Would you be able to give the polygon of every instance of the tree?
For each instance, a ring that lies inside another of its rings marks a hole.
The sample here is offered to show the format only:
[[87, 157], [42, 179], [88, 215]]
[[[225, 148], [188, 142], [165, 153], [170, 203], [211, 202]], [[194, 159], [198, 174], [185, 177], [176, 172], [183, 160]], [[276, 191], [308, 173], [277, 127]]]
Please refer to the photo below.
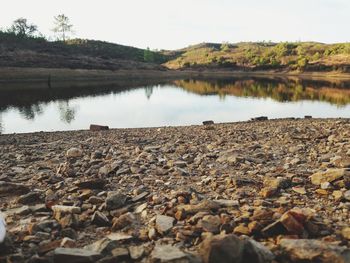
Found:
[[144, 61], [146, 62], [153, 63], [155, 58], [154, 57], [154, 53], [151, 51], [149, 47], [145, 50], [144, 51]]
[[36, 31], [37, 33], [37, 26], [33, 24], [29, 24], [26, 18], [19, 18], [17, 19], [16, 19], [8, 30], [8, 32], [13, 33], [19, 36], [24, 37], [33, 36]]
[[60, 35], [60, 39], [63, 41], [65, 41], [68, 33], [72, 33], [73, 32], [72, 27], [73, 29], [73, 26], [70, 22], [69, 18], [63, 14], [54, 17], [54, 22], [55, 26], [53, 30], [53, 32], [61, 34]]

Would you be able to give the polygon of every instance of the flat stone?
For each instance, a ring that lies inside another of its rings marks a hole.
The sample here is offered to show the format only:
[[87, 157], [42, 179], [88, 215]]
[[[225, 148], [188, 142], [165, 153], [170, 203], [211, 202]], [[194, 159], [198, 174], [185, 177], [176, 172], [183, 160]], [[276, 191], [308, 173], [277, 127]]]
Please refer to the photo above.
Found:
[[54, 262], [57, 263], [92, 263], [99, 259], [101, 257], [100, 253], [99, 253], [89, 250], [74, 248], [56, 248], [54, 251]]
[[115, 232], [117, 233], [112, 233], [108, 235], [107, 234], [107, 238], [111, 240], [118, 241], [129, 240], [133, 238], [134, 237], [128, 234], [122, 233]]
[[161, 215], [157, 215], [156, 218], [156, 227], [157, 231], [161, 234], [164, 234], [170, 230], [173, 226], [175, 219], [172, 217]]
[[29, 192], [30, 190], [31, 189], [27, 186], [22, 184], [16, 183], [7, 182], [3, 181], [0, 181], [0, 197], [3, 196], [10, 196], [14, 195], [25, 194]]
[[41, 194], [37, 192], [30, 192], [17, 198], [17, 203], [25, 205], [30, 204], [41, 201]]
[[103, 189], [106, 183], [106, 181], [102, 179], [90, 179], [92, 180], [88, 180], [77, 183], [76, 186], [82, 189]]
[[235, 207], [239, 206], [239, 201], [235, 200], [231, 200], [218, 199], [216, 200], [213, 201], [217, 203], [222, 207]]
[[105, 255], [109, 254], [111, 251], [119, 246], [119, 242], [116, 240], [112, 240], [109, 238], [102, 238], [89, 245], [84, 247], [86, 250], [95, 252], [100, 254]]
[[[156, 245], [151, 255], [152, 259], [156, 262], [165, 262], [163, 263], [170, 262], [177, 262], [177, 260], [182, 260], [186, 258], [186, 254], [176, 247], [171, 245]], [[180, 261], [183, 262], [187, 262], [185, 261]]]
[[182, 210], [189, 214], [195, 214], [202, 211], [207, 211], [216, 210], [220, 209], [220, 204], [217, 203], [217, 202], [209, 200], [204, 200], [197, 204], [181, 205], [177, 206], [177, 210]]

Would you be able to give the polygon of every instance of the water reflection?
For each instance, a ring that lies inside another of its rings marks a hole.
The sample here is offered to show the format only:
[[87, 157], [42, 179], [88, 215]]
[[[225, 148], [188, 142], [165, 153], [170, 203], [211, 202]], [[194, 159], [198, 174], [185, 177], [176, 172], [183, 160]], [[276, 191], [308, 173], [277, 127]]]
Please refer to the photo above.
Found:
[[223, 80], [179, 80], [175, 81], [176, 85], [183, 88], [188, 91], [202, 95], [218, 95], [223, 99], [228, 95], [239, 97], [270, 98], [279, 102], [295, 102], [303, 100], [319, 101], [323, 101], [340, 106], [344, 106], [350, 103], [350, 87], [350, 83], [342, 82], [337, 84], [335, 83], [329, 83], [322, 81], [312, 81], [314, 82], [299, 80], [295, 81], [291, 80], [261, 79], [247, 79], [232, 81], [225, 79]]
[[108, 125], [112, 127], [132, 127], [174, 125], [197, 124], [204, 119], [212, 118], [216, 121], [232, 121], [245, 120], [250, 117], [264, 114], [270, 117], [295, 117], [312, 114], [322, 117], [350, 117], [350, 82], [276, 78], [243, 77], [243, 78], [189, 79], [163, 81], [151, 80], [114, 83], [110, 85], [76, 85], [72, 83], [64, 83], [50, 89], [46, 87], [34, 88], [32, 82], [28, 88], [27, 83], [16, 84], [16, 88], [0, 83], [0, 132], [26, 132], [42, 130], [62, 130], [87, 128], [89, 123], [95, 122]]

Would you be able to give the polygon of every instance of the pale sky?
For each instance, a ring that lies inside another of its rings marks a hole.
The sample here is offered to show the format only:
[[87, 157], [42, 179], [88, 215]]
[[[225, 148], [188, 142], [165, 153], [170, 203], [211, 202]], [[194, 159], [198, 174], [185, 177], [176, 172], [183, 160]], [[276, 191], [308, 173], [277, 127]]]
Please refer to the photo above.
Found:
[[350, 0], [175, 0], [55, 0], [2, 0], [0, 11], [0, 27], [4, 28], [9, 26], [14, 19], [21, 17], [25, 17], [31, 22], [38, 25], [40, 31], [46, 35], [52, 35], [53, 21], [53, 16], [63, 13], [70, 18], [76, 32], [75, 37], [101, 40], [143, 48], [148, 47], [152, 49], [175, 49], [203, 42], [230, 42], [271, 40], [276, 42], [283, 41], [316, 41], [329, 43], [350, 41], [350, 32], [349, 28], [350, 16]]

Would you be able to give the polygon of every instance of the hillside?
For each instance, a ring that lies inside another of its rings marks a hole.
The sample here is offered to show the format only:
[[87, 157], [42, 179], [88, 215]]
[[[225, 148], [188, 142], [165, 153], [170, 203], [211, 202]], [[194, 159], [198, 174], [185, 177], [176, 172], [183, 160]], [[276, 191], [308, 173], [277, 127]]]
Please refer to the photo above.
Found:
[[334, 72], [350, 73], [350, 43], [336, 44], [326, 44], [314, 42], [280, 43], [263, 42], [255, 43], [244, 42], [235, 44], [227, 43], [222, 44], [216, 43], [204, 43], [173, 51], [154, 51], [100, 41], [93, 40], [75, 39], [64, 42], [60, 41], [49, 42], [43, 38], [33, 37], [23, 37], [10, 33], [0, 32], [0, 67], [56, 68], [117, 70], [122, 69], [140, 69], [163, 70], [169, 69], [182, 70], [222, 70], [247, 71], [277, 71], [288, 72], [292, 71], [305, 72]]
[[77, 39], [70, 40], [65, 42], [60, 41], [50, 42], [42, 38], [26, 37], [22, 37], [9, 33], [0, 32], [0, 67], [26, 67], [49, 68], [98, 69], [162, 69], [160, 64], [166, 61], [164, 55], [147, 50], [100, 41]]
[[172, 69], [183, 69], [187, 68], [208, 69], [219, 69], [221, 68], [239, 70], [260, 70], [309, 71], [331, 71], [350, 72], [350, 43], [338, 44], [327, 44], [312, 42], [290, 43], [279, 43], [261, 42], [259, 43], [240, 43], [234, 44], [226, 43], [222, 44], [212, 43], [203, 43], [172, 52], [164, 53], [168, 56], [172, 56], [172, 59], [166, 62], [165, 66]]

